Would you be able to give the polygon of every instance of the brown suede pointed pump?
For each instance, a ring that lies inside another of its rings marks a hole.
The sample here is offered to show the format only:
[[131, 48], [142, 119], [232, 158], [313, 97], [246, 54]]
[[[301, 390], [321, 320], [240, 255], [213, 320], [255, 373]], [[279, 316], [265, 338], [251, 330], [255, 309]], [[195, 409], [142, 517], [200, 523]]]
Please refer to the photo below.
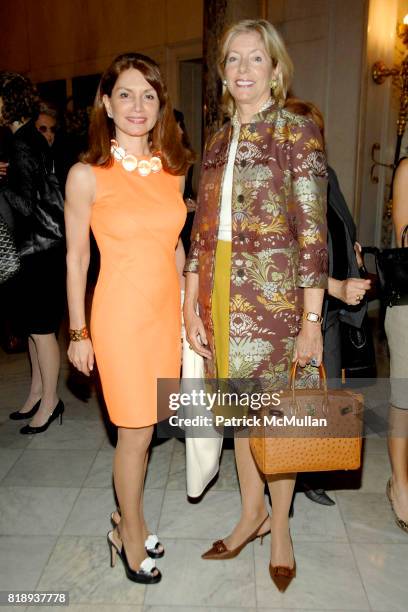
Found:
[[283, 566], [273, 566], [270, 562], [269, 567], [269, 572], [272, 580], [280, 592], [285, 592], [291, 582], [296, 576], [296, 561], [294, 561], [294, 567], [290, 568]]
[[246, 545], [258, 537], [261, 537], [261, 545], [263, 542], [263, 538], [270, 530], [267, 531], [262, 534], [258, 534], [259, 531], [269, 518], [269, 513], [251, 535], [239, 545], [233, 549], [229, 550], [226, 546], [223, 540], [219, 540], [213, 543], [212, 547], [202, 555], [202, 559], [209, 560], [214, 560], [231, 559], [237, 556]]

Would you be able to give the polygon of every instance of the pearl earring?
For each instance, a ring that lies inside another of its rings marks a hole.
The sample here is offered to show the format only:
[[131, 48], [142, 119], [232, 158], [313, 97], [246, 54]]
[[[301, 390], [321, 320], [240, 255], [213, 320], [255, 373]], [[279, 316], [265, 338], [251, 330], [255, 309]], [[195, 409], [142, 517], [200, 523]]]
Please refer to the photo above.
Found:
[[111, 112], [109, 111], [107, 111], [107, 114], [109, 118], [113, 118], [113, 116]]
[[223, 79], [222, 82], [225, 87], [227, 84], [227, 80], [225, 79]]

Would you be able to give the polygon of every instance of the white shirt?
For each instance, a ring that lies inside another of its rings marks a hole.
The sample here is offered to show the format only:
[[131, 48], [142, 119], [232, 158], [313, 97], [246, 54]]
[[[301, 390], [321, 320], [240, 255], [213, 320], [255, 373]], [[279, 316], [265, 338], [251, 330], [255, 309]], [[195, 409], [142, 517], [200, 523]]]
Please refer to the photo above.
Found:
[[227, 163], [223, 179], [219, 226], [218, 235], [219, 240], [231, 242], [232, 240], [232, 224], [231, 220], [232, 214], [232, 198], [233, 176], [234, 165], [238, 144], [240, 129], [240, 124], [238, 118], [234, 116], [232, 123], [233, 129], [233, 134], [231, 139]]
[[[238, 113], [236, 111], [232, 120], [233, 132], [231, 140], [226, 168], [224, 173], [222, 191], [220, 211], [220, 217], [218, 235], [218, 240], [232, 242], [232, 199], [233, 177], [234, 164], [237, 150], [241, 124], [238, 117]], [[269, 98], [262, 106], [258, 112], [263, 111], [271, 105], [273, 99]]]

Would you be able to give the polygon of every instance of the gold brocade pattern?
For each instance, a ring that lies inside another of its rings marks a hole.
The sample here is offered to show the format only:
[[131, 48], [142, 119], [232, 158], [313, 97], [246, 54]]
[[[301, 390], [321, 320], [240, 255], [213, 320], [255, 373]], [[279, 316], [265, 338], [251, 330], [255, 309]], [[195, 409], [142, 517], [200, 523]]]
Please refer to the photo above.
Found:
[[[326, 204], [327, 182], [326, 162], [319, 130], [311, 120], [293, 114], [271, 102], [270, 107], [257, 114], [249, 124], [241, 125], [234, 167], [232, 202], [232, 244], [229, 321], [230, 331], [229, 356], [229, 376], [233, 378], [262, 377], [275, 386], [286, 385], [289, 367], [292, 360], [295, 339], [299, 329], [303, 304], [303, 287], [325, 288], [327, 284]], [[221, 128], [207, 144], [203, 161], [197, 209], [192, 234], [192, 243], [185, 270], [199, 273], [199, 308], [213, 351], [214, 347], [211, 302], [223, 176], [227, 160], [232, 128], [229, 122]], [[306, 368], [301, 374], [306, 385], [312, 373]], [[207, 373], [214, 376], [214, 364], [208, 362]]]

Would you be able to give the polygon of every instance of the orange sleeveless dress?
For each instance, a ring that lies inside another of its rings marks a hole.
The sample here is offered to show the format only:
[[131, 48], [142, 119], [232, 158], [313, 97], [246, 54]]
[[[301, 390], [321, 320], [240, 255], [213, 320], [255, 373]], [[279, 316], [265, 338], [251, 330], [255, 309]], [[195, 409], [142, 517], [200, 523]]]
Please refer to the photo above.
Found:
[[111, 421], [116, 425], [129, 428], [144, 427], [157, 422], [157, 378], [178, 378], [180, 374], [181, 332], [180, 289], [175, 260], [175, 248], [186, 217], [186, 208], [179, 190], [179, 178], [162, 171], [141, 178], [137, 171], [128, 172], [116, 160], [111, 168], [92, 167], [96, 178], [96, 198], [92, 208], [91, 225], [100, 252], [101, 266], [92, 304], [91, 335], [105, 400]]

